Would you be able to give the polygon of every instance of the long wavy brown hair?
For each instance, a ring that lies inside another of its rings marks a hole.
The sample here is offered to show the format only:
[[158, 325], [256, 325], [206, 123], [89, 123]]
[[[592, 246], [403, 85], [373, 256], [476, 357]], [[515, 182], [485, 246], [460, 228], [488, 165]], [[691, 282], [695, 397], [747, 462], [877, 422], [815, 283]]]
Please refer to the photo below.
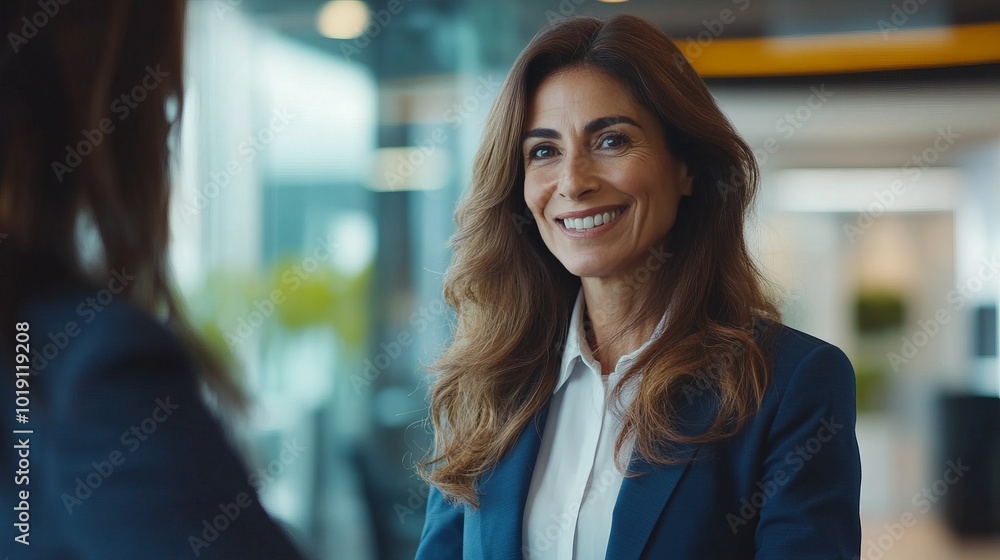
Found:
[[[686, 164], [693, 178], [692, 195], [682, 198], [671, 234], [667, 263], [638, 285], [628, 324], [619, 326], [624, 333], [671, 309], [667, 326], [639, 357], [610, 396], [619, 402], [623, 388], [633, 383], [637, 390], [631, 405], [619, 410], [624, 424], [615, 444], [619, 468], [628, 469], [622, 446], [634, 436], [634, 451], [653, 464], [672, 464], [671, 443], [716, 441], [734, 435], [759, 408], [770, 378], [767, 344], [755, 326], [774, 324], [780, 317], [744, 242], [744, 221], [758, 186], [758, 169], [751, 150], [718, 108], [706, 86], [665, 33], [642, 19], [623, 14], [606, 20], [587, 17], [567, 18], [542, 29], [517, 58], [491, 109], [475, 160], [471, 185], [456, 211], [457, 230], [450, 242], [455, 254], [445, 277], [444, 296], [458, 314], [451, 341], [431, 369], [438, 375], [431, 389], [430, 417], [435, 433], [435, 448], [419, 466], [421, 475], [450, 499], [477, 507], [476, 482], [510, 451], [518, 437], [553, 395], [571, 312], [581, 282], [561, 265], [544, 245], [523, 199], [524, 170], [521, 149], [522, 133], [531, 99], [544, 78], [569, 67], [585, 67], [606, 73], [662, 122], [670, 151]], [[680, 409], [689, 403], [693, 391], [714, 396], [718, 413], [710, 427], [695, 434], [680, 422]]]
[[[169, 202], [169, 140], [182, 112], [184, 92], [183, 81], [184, 0], [110, 0], [98, 2], [39, 2], [35, 0], [4, 0], [0, 7], [0, 30], [5, 38], [0, 45], [0, 319], [4, 333], [13, 328], [18, 300], [43, 286], [60, 283], [106, 285], [114, 272], [136, 276], [123, 290], [129, 300], [162, 319], [185, 340], [199, 364], [202, 375], [215, 394], [238, 409], [245, 399], [221, 361], [200, 341], [184, 317], [168, 276], [167, 258]], [[97, 235], [97, 266], [83, 256], [80, 224], [84, 216]], [[130, 97], [141, 86], [145, 94]], [[14, 340], [12, 333], [0, 345]]]

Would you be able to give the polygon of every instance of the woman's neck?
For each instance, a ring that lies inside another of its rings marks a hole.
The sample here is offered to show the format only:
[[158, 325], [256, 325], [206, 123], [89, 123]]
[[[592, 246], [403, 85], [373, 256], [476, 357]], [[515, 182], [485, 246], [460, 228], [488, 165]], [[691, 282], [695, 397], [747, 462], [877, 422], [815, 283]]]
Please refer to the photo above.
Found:
[[[652, 316], [635, 327], [630, 329], [631, 323], [630, 312], [635, 309], [634, 300], [640, 295], [631, 287], [624, 283], [606, 281], [602, 279], [583, 278], [585, 325], [589, 322], [589, 331], [585, 328], [592, 353], [601, 366], [603, 373], [613, 372], [620, 357], [636, 350], [652, 335], [659, 318]], [[621, 329], [629, 329], [623, 333]]]

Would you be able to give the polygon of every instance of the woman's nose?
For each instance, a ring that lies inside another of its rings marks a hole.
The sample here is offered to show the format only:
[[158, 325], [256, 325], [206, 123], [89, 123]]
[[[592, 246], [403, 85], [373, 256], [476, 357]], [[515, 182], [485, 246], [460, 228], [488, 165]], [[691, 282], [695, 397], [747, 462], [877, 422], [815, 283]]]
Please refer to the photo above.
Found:
[[567, 155], [562, 162], [564, 166], [560, 175], [557, 190], [559, 196], [572, 200], [576, 200], [600, 189], [600, 184], [595, 172], [593, 159], [587, 154], [572, 152]]

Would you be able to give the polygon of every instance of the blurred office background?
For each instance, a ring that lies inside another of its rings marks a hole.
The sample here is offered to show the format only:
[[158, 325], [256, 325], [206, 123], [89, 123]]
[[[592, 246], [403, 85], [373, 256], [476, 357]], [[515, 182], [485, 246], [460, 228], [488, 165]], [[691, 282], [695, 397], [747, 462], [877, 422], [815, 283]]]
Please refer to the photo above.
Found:
[[597, 0], [331, 0], [191, 0], [188, 33], [188, 102], [177, 143], [173, 265], [191, 313], [219, 350], [230, 354], [257, 405], [241, 432], [268, 507], [316, 558], [411, 559], [422, 527], [425, 489], [411, 468], [431, 442], [425, 425], [426, 368], [448, 334], [449, 313], [440, 296], [454, 206], [469, 178], [471, 162], [491, 100], [518, 52], [547, 20], [572, 15], [638, 14], [660, 25], [681, 47], [759, 157], [764, 185], [749, 237], [779, 290], [787, 323], [837, 344], [847, 352], [857, 369], [863, 483], [864, 559], [971, 559], [1000, 557], [1000, 372], [997, 325], [1000, 274], [1000, 4], [991, 0], [702, 0], [601, 2]]

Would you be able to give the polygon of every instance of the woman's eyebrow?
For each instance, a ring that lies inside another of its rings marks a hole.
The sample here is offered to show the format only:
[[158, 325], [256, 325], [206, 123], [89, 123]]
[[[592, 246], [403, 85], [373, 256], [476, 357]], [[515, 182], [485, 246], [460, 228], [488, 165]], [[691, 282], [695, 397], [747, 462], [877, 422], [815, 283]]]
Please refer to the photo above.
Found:
[[[610, 116], [600, 117], [589, 122], [585, 126], [583, 131], [587, 134], [592, 134], [600, 130], [616, 124], [625, 123], [641, 128], [641, 126], [633, 119], [627, 116], [620, 115]], [[522, 138], [522, 141], [532, 138], [555, 139], [561, 139], [561, 134], [557, 131], [550, 128], [535, 128], [525, 133]]]
[[623, 123], [630, 124], [641, 129], [641, 127], [636, 121], [629, 117], [622, 115], [616, 116], [608, 116], [595, 119], [586, 124], [584, 128], [585, 133], [590, 134], [613, 125]]
[[549, 128], [536, 128], [524, 133], [522, 138], [522, 142], [530, 138], [557, 139], [561, 138], [560, 133], [553, 129]]

